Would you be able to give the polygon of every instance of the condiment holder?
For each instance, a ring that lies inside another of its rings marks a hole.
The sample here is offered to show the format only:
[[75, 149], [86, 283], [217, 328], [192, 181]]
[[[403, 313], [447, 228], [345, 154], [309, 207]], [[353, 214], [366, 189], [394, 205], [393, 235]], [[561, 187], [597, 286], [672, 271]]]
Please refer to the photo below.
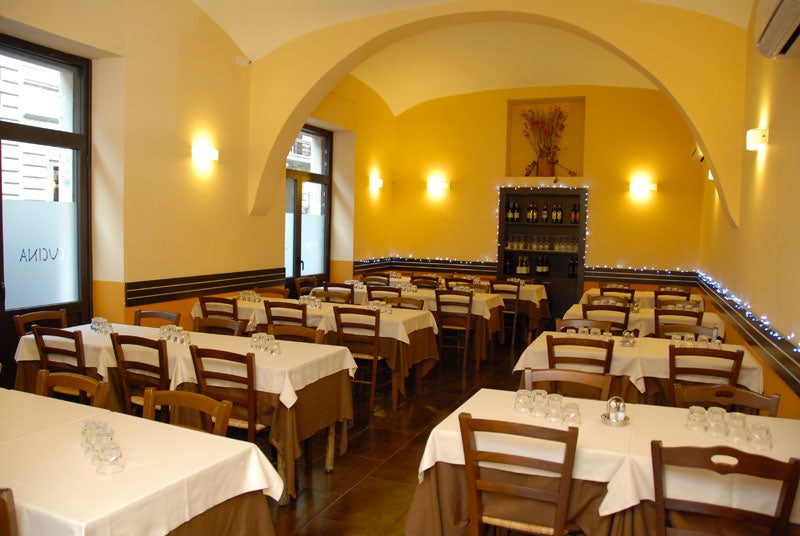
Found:
[[621, 344], [626, 347], [630, 347], [634, 346], [635, 342], [635, 333], [631, 330], [625, 330], [622, 335], [622, 339]]
[[607, 401], [605, 413], [601, 415], [601, 419], [604, 424], [617, 427], [629, 424], [630, 420], [629, 416], [626, 413], [626, 405], [623, 399], [618, 396], [613, 396]]

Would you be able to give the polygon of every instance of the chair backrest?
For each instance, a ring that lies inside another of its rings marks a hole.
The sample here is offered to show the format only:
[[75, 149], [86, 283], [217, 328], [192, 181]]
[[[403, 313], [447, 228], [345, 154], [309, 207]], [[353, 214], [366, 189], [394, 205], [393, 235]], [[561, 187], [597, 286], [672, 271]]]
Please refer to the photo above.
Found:
[[710, 327], [685, 324], [679, 324], [661, 323], [656, 325], [658, 330], [657, 335], [661, 338], [669, 339], [674, 335], [680, 335], [683, 339], [687, 335], [692, 335], [696, 341], [701, 336], [707, 337], [709, 341], [720, 340], [717, 329]]
[[[556, 511], [552, 524], [553, 534], [564, 534], [569, 504], [573, 470], [579, 429], [574, 427], [564, 430], [517, 423], [473, 418], [469, 413], [460, 413], [459, 420], [465, 463], [466, 484], [469, 505], [470, 535], [481, 535], [484, 522], [509, 528], [514, 525], [502, 522], [516, 520], [484, 519], [483, 492], [530, 499], [552, 504]], [[535, 457], [535, 447], [518, 454], [508, 454], [480, 448], [476, 444], [476, 432], [485, 437], [490, 435], [499, 439], [505, 436], [532, 438], [538, 444], [546, 441], [548, 446], [542, 449], [548, 452], [557, 447], [564, 450], [561, 463]], [[520, 477], [521, 467], [551, 476], [549, 486], [535, 487], [540, 480], [534, 481]], [[479, 464], [492, 463], [493, 472], [480, 469]]]
[[395, 307], [403, 309], [422, 310], [425, 303], [423, 299], [404, 296], [398, 296], [394, 297], [388, 297], [384, 298], [385, 302]]
[[[332, 292], [335, 294], [329, 294], [325, 296], [325, 301], [339, 303], [354, 304], [354, 284], [334, 283], [325, 282], [323, 285], [324, 291], [328, 292]], [[346, 296], [346, 301], [340, 301], [342, 295]], [[315, 297], [319, 295], [315, 293]]]
[[[669, 384], [673, 385], [682, 379], [686, 381], [713, 384], [726, 384], [734, 386], [737, 384], [743, 358], [744, 349], [732, 350], [705, 348], [695, 348], [677, 347], [672, 343], [669, 347]], [[674, 392], [671, 392], [671, 401], [674, 406]]]
[[17, 338], [20, 338], [27, 334], [32, 333], [32, 324], [38, 324], [47, 327], [64, 328], [68, 327], [67, 322], [67, 314], [66, 309], [61, 309], [56, 311], [52, 310], [31, 312], [29, 313], [14, 315], [13, 319]]
[[577, 332], [582, 328], [586, 328], [590, 330], [594, 328], [599, 329], [603, 333], [611, 330], [611, 322], [607, 321], [576, 318], [569, 319], [557, 318], [556, 321], [556, 331], [561, 332], [565, 332], [569, 329], [573, 329]]
[[388, 297], [398, 297], [402, 295], [402, 290], [398, 287], [383, 286], [375, 284], [367, 286], [367, 294], [368, 300], [382, 300]]
[[63, 329], [33, 325], [33, 332], [42, 367], [52, 372], [71, 372], [86, 375], [86, 368], [83, 340], [81, 331], [71, 331]]
[[179, 325], [181, 316], [180, 312], [175, 313], [161, 310], [143, 310], [138, 308], [134, 310], [134, 325], [141, 326], [142, 324], [142, 320], [154, 320], [154, 322], [147, 322], [145, 324], [157, 326], [165, 324]]
[[561, 369], [538, 369], [525, 368], [524, 373], [524, 383], [525, 389], [531, 390], [535, 384], [543, 382], [548, 382], [549, 386], [545, 389], [549, 392], [560, 392], [559, 383], [568, 383], [591, 387], [598, 390], [598, 395], [597, 400], [608, 400], [612, 379], [612, 375], [575, 370]]
[[410, 283], [418, 288], [422, 288], [435, 289], [439, 288], [439, 279], [437, 278], [426, 276], [415, 276], [410, 279]]
[[189, 391], [163, 390], [158, 390], [153, 387], [149, 387], [144, 390], [143, 418], [154, 420], [156, 416], [156, 408], [160, 407], [162, 411], [166, 408], [172, 409], [178, 407], [198, 411], [202, 418], [204, 431], [222, 436], [226, 435], [233, 404], [230, 400], [219, 401], [203, 394]]
[[282, 324], [267, 324], [267, 333], [275, 336], [276, 339], [319, 344], [323, 343], [325, 332], [312, 327]]
[[472, 324], [471, 319], [471, 315], [473, 296], [472, 292], [466, 291], [436, 289], [435, 294], [437, 307], [435, 312], [435, 316], [440, 330], [449, 329], [470, 330]]
[[302, 326], [308, 326], [307, 319], [307, 303], [286, 302], [266, 300], [263, 302], [268, 324], [280, 324]]
[[334, 311], [337, 330], [338, 345], [348, 347], [355, 356], [364, 357], [368, 356], [377, 359], [380, 354], [380, 323], [381, 317], [380, 310], [371, 310], [362, 308], [335, 306]]
[[236, 320], [214, 317], [206, 318], [195, 318], [193, 329], [196, 332], [220, 334], [227, 335], [240, 336], [244, 334], [247, 322], [244, 320]]
[[599, 288], [601, 296], [614, 296], [626, 298], [629, 302], [633, 302], [635, 298], [635, 289], [630, 288], [629, 283], [601, 283]]
[[591, 372], [609, 373], [614, 345], [614, 339], [607, 340], [581, 337], [558, 336], [546, 335], [549, 369], [564, 368], [575, 370], [585, 370]]
[[105, 408], [109, 390], [109, 386], [108, 382], [100, 381], [85, 375], [68, 372], [51, 372], [45, 369], [39, 369], [36, 379], [36, 393], [43, 396], [52, 396], [54, 388], [61, 387], [75, 390], [88, 397], [91, 401], [91, 405], [96, 407]]
[[597, 296], [591, 295], [588, 298], [588, 303], [594, 305], [598, 304], [607, 305], [612, 305], [626, 307], [630, 306], [630, 299], [627, 297], [611, 294], [606, 294]]
[[305, 276], [303, 277], [298, 277], [294, 279], [296, 293], [298, 298], [302, 296], [307, 295], [316, 287], [318, 286], [317, 278], [314, 276]]
[[[656, 529], [659, 536], [686, 534], [700, 535], [712, 533], [697, 531], [692, 532], [673, 530], [669, 525], [669, 512], [680, 512], [704, 515], [738, 524], [760, 525], [769, 529], [767, 533], [775, 536], [789, 534], [789, 521], [800, 478], [800, 459], [792, 458], [787, 462], [781, 461], [761, 455], [744, 452], [728, 446], [698, 447], [689, 446], [663, 447], [661, 440], [655, 440], [650, 443], [654, 481], [656, 516]], [[736, 474], [753, 476], [780, 484], [773, 516], [737, 508], [677, 498], [668, 494], [668, 488], [665, 484], [665, 473], [670, 471], [669, 467], [681, 468], [681, 474], [693, 473], [697, 477], [701, 477], [708, 471], [723, 475]]]
[[388, 275], [371, 274], [369, 275], [365, 275], [360, 279], [364, 284], [368, 286], [375, 285], [379, 286], [388, 287], [390, 283], [390, 279]]
[[515, 314], [519, 312], [520, 286], [520, 281], [491, 280], [489, 283], [489, 289], [490, 293], [499, 295], [503, 301], [504, 311]]
[[745, 389], [730, 385], [686, 386], [674, 384], [675, 405], [679, 407], [689, 407], [693, 405], [700, 405], [707, 408], [711, 406], [719, 406], [724, 408], [728, 411], [741, 411], [747, 413], [757, 413], [764, 410], [768, 415], [773, 417], [777, 416], [781, 395], [776, 393], [771, 396], [764, 395]]
[[690, 291], [672, 290], [655, 290], [654, 293], [654, 303], [656, 308], [658, 308], [659, 304], [662, 299], [666, 299], [673, 300], [682, 299], [686, 301], [690, 300]]
[[18, 536], [19, 532], [16, 514], [15, 502], [12, 489], [8, 488], [0, 488], [0, 535], [5, 536]]
[[243, 420], [247, 420], [248, 441], [255, 441], [257, 417], [256, 406], [255, 373], [255, 358], [253, 353], [241, 354], [216, 349], [202, 348], [191, 344], [190, 350], [200, 392], [205, 395], [220, 401], [229, 400], [234, 404], [232, 415], [236, 416], [242, 414]]
[[152, 387], [161, 390], [169, 389], [170, 383], [167, 348], [167, 342], [163, 339], [152, 339], [136, 336], [111, 333], [112, 344], [120, 376], [126, 413], [133, 414], [133, 408], [131, 398], [135, 396], [142, 396], [145, 388]]
[[597, 319], [609, 321], [611, 324], [611, 330], [613, 334], [620, 334], [627, 329], [630, 312], [629, 307], [616, 305], [592, 304], [582, 304], [582, 314], [584, 319]]
[[215, 296], [202, 296], [198, 298], [201, 308], [203, 318], [216, 317], [228, 318], [234, 320], [238, 320], [238, 303], [236, 298], [227, 298]]
[[670, 309], [654, 308], [654, 324], [656, 337], [660, 338], [664, 338], [663, 329], [663, 325], [668, 324], [685, 324], [699, 326], [702, 324], [703, 316], [703, 311], [695, 311]]
[[455, 277], [445, 278], [445, 289], [452, 289], [457, 286], [467, 286], [471, 288], [473, 281], [471, 278]]
[[289, 298], [289, 289], [281, 285], [273, 285], [271, 286], [256, 287], [253, 291], [264, 297], [268, 297]]

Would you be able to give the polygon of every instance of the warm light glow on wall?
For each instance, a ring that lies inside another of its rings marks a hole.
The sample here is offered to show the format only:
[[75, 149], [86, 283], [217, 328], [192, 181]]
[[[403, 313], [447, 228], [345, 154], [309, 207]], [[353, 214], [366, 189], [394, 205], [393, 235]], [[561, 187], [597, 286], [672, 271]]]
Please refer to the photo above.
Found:
[[370, 173], [369, 182], [369, 186], [371, 191], [375, 193], [383, 187], [383, 179], [379, 176], [379, 172], [376, 170], [372, 170]]
[[708, 173], [707, 179], [710, 181], [712, 181], [714, 180], [714, 176], [711, 170], [709, 170]]
[[649, 200], [657, 189], [657, 185], [652, 179], [649, 173], [643, 172], [637, 172], [631, 176], [629, 189], [631, 197], [633, 200], [641, 202]]
[[747, 131], [746, 136], [746, 149], [749, 151], [760, 151], [765, 149], [768, 142], [769, 132], [767, 128], [755, 128]]
[[212, 164], [219, 160], [219, 151], [213, 145], [209, 135], [205, 134], [198, 134], [194, 139], [192, 145], [192, 159], [193, 165], [197, 173], [203, 176], [209, 175], [212, 169]]
[[427, 191], [430, 197], [435, 198], [442, 198], [450, 187], [450, 182], [443, 173], [436, 171], [438, 172], [433, 172], [428, 176], [427, 183]]

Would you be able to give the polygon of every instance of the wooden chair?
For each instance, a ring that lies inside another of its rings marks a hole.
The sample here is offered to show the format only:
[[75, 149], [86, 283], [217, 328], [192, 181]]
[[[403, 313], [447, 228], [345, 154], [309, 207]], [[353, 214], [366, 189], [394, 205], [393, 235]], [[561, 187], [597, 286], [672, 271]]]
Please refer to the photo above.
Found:
[[0, 488], [0, 536], [18, 536], [19, 532], [14, 498], [12, 489], [8, 488]]
[[630, 283], [609, 282], [599, 284], [600, 296], [617, 296], [626, 298], [629, 302], [633, 302], [635, 298], [635, 289], [630, 288]]
[[588, 303], [592, 305], [611, 305], [625, 307], [630, 307], [630, 302], [629, 298], [622, 296], [610, 294], [605, 294], [607, 295], [591, 296], [588, 297]]
[[360, 280], [367, 286], [375, 285], [377, 286], [388, 287], [390, 284], [390, 279], [388, 275], [372, 274], [368, 275], [364, 275]]
[[[381, 315], [379, 310], [372, 310], [360, 308], [336, 306], [334, 311], [337, 330], [338, 344], [349, 348], [354, 358], [362, 362], [370, 363], [370, 367], [364, 367], [366, 378], [358, 373], [363, 368], [359, 365], [356, 377], [351, 380], [354, 384], [368, 385], [370, 390], [368, 408], [371, 413], [374, 409], [374, 404], [377, 385], [378, 368], [381, 361], [385, 361], [380, 352], [380, 325]], [[392, 381], [392, 409], [397, 410], [397, 392], [396, 387]]]
[[421, 276], [414, 276], [410, 278], [410, 283], [418, 288], [439, 289], [439, 277]]
[[314, 290], [314, 297], [318, 298], [322, 301], [328, 303], [344, 304], [345, 305], [351, 304], [352, 295], [348, 292], [339, 290]]
[[416, 298], [405, 296], [399, 296], [395, 297], [387, 297], [383, 300], [388, 304], [390, 304], [394, 307], [403, 309], [422, 310], [425, 303], [423, 299]]
[[228, 298], [213, 296], [202, 296], [198, 298], [201, 308], [203, 318], [218, 317], [227, 318], [233, 320], [238, 320], [238, 303], [236, 298]]
[[267, 324], [278, 324], [302, 326], [304, 327], [308, 326], [307, 319], [307, 304], [301, 303], [264, 300], [263, 302], [267, 319]]
[[296, 293], [298, 298], [310, 294], [311, 291], [318, 286], [317, 278], [314, 276], [310, 276], [306, 277], [296, 277], [294, 280]]
[[[495, 420], [475, 419], [468, 413], [460, 413], [459, 419], [465, 462], [466, 486], [469, 508], [469, 535], [476, 536], [483, 534], [485, 525], [489, 525], [537, 534], [551, 534], [564, 535], [570, 498], [573, 471], [579, 428], [571, 427], [565, 430]], [[525, 454], [511, 454], [479, 449], [476, 444], [476, 432], [483, 437], [514, 437], [516, 442], [529, 437], [538, 443], [547, 442], [546, 452], [556, 448], [563, 450], [563, 457], [561, 463], [535, 457], [536, 448], [529, 449]], [[548, 503], [555, 511], [552, 522], [547, 526], [537, 525], [525, 520], [500, 517], [500, 512], [513, 510], [501, 508], [512, 501], [524, 501], [522, 511], [538, 511], [537, 504]], [[538, 476], [523, 475], [524, 470], [535, 470]], [[488, 462], [492, 463], [491, 469], [481, 466]]]
[[599, 320], [581, 319], [576, 318], [570, 319], [556, 318], [556, 331], [561, 332], [565, 332], [569, 329], [574, 329], [576, 333], [582, 328], [593, 329], [599, 329], [602, 333], [611, 331], [611, 322]]
[[690, 291], [672, 290], [655, 290], [654, 293], [654, 303], [656, 308], [659, 308], [661, 300], [664, 299], [674, 300], [681, 299], [685, 301], [690, 301]]
[[658, 338], [665, 338], [663, 327], [665, 325], [684, 324], [697, 326], [701, 326], [703, 318], [703, 311], [697, 311], [670, 309], [654, 308], [654, 318], [655, 336]]
[[[800, 478], [800, 459], [792, 457], [788, 462], [781, 461], [761, 455], [744, 452], [728, 446], [698, 447], [689, 446], [663, 447], [661, 441], [655, 440], [650, 443], [655, 492], [656, 532], [658, 536], [684, 535], [739, 534], [770, 534], [775, 536], [789, 534], [789, 521]], [[703, 477], [709, 471], [722, 475], [747, 475], [773, 481], [781, 486], [772, 515], [726, 506], [676, 498], [668, 493], [669, 487], [664, 484], [670, 467], [680, 468], [681, 474], [694, 474], [698, 478]], [[687, 527], [676, 528], [672, 526], [671, 512], [678, 512], [685, 525], [691, 525], [691, 530]]]
[[70, 372], [85, 375], [87, 374], [82, 332], [77, 330], [76, 331], [33, 325], [33, 333], [40, 359], [43, 368], [53, 372]]
[[222, 436], [226, 435], [233, 405], [230, 400], [219, 401], [211, 397], [198, 393], [187, 391], [158, 390], [153, 387], [147, 387], [143, 394], [143, 418], [155, 420], [157, 408], [168, 411], [178, 407], [199, 412], [202, 418], [203, 426], [203, 431]]
[[610, 372], [610, 367], [614, 345], [614, 340], [607, 340], [579, 337], [560, 336], [546, 335], [549, 369], [564, 368], [575, 370], [586, 370], [605, 374]]
[[321, 344], [323, 343], [325, 332], [312, 327], [281, 324], [267, 324], [267, 333], [275, 336], [276, 339], [283, 340]]
[[611, 332], [615, 335], [620, 335], [627, 329], [629, 319], [630, 311], [629, 307], [616, 305], [590, 304], [582, 304], [582, 315], [584, 319], [594, 319], [605, 320], [611, 322]]
[[[702, 378], [707, 378], [705, 383], [714, 385], [725, 384], [736, 386], [737, 384], [743, 358], [744, 349], [732, 350], [701, 348], [679, 348], [671, 344], [669, 348], [669, 385], [673, 385], [679, 382], [681, 377], [690, 376], [692, 380], [684, 380], [684, 383], [695, 384], [703, 381]], [[674, 391], [670, 391], [669, 396], [671, 404], [675, 405]], [[692, 362], [692, 358], [703, 358], [700, 362]], [[717, 363], [716, 367], [712, 367], [711, 362]]]
[[283, 285], [274, 285], [270, 286], [256, 287], [253, 291], [264, 297], [289, 298], [289, 289], [284, 287]]
[[222, 334], [226, 335], [241, 336], [245, 334], [246, 321], [242, 320], [236, 320], [214, 317], [207, 318], [195, 318], [193, 328], [194, 332]]
[[534, 388], [534, 384], [548, 382], [546, 389], [549, 392], [561, 392], [559, 384], [561, 382], [591, 387], [598, 390], [598, 395], [597, 400], [608, 400], [612, 379], [612, 375], [575, 370], [561, 369], [532, 369], [528, 367], [524, 369], [524, 388], [529, 390]]
[[728, 411], [741, 411], [745, 413], [756, 414], [762, 411], [766, 412], [768, 416], [775, 417], [777, 416], [781, 395], [777, 394], [767, 396], [732, 385], [684, 386], [675, 383], [674, 388], [675, 403], [677, 407], [683, 407], [687, 408], [693, 405], [700, 405], [707, 408], [711, 406], [719, 406], [724, 408]]
[[151, 319], [155, 321], [146, 323], [155, 327], [166, 324], [180, 325], [181, 312], [174, 313], [166, 311], [156, 310], [143, 310], [138, 308], [134, 310], [134, 325], [141, 326], [144, 319]]
[[122, 386], [125, 412], [129, 414], [135, 414], [133, 406], [144, 406], [144, 390], [149, 387], [161, 390], [168, 390], [170, 386], [170, 381], [167, 348], [167, 342], [163, 339], [156, 340], [137, 336], [111, 333], [111, 340], [120, 376], [120, 382]]
[[[472, 323], [472, 305], [473, 297], [472, 292], [436, 289], [435, 293], [436, 305], [435, 315], [439, 331], [438, 335], [439, 355], [441, 359], [445, 348], [451, 348], [463, 352], [462, 359], [462, 370], [466, 370], [468, 356], [470, 344], [470, 337], [474, 327]], [[455, 340], [451, 343], [446, 342], [448, 334], [453, 335]], [[476, 370], [479, 370], [480, 360], [476, 353]]]
[[47, 327], [52, 327], [64, 329], [68, 327], [67, 314], [66, 308], [58, 310], [39, 311], [16, 315], [13, 318], [16, 334], [18, 339], [27, 334], [32, 333], [32, 325], [37, 324]]
[[402, 290], [398, 287], [382, 286], [375, 284], [367, 287], [367, 296], [368, 300], [384, 300], [388, 297], [400, 297], [402, 294]]
[[520, 281], [512, 281], [492, 280], [489, 284], [490, 293], [499, 295], [503, 302], [503, 339], [505, 336], [506, 324], [506, 320], [510, 318], [511, 330], [511, 347], [513, 348], [515, 344], [517, 327], [520, 311]]
[[267, 425], [259, 421], [256, 401], [255, 378], [255, 358], [253, 353], [241, 354], [215, 349], [201, 348], [191, 344], [190, 350], [199, 387], [200, 393], [220, 401], [229, 400], [234, 404], [229, 421], [229, 427], [246, 430], [248, 441], [254, 442], [256, 434], [268, 429]]
[[[354, 304], [354, 284], [334, 283], [325, 282], [323, 285], [324, 292], [333, 294], [325, 294], [325, 301], [336, 303]], [[319, 296], [321, 295], [315, 291], [315, 296]], [[345, 301], [341, 301], [343, 296], [345, 297]]]
[[471, 287], [474, 281], [470, 278], [456, 277], [445, 278], [445, 288], [451, 290], [458, 286]]
[[60, 388], [64, 390], [81, 393], [82, 397], [88, 397], [93, 407], [105, 408], [109, 390], [109, 383], [97, 380], [85, 375], [68, 372], [51, 372], [45, 369], [39, 369], [36, 379], [36, 393], [43, 396], [52, 396], [53, 392]]
[[723, 339], [719, 337], [717, 328], [684, 324], [674, 324], [662, 323], [660, 327], [662, 338], [670, 339], [674, 335], [679, 335], [683, 338], [687, 335], [692, 335], [695, 341], [701, 336], [707, 337], [709, 341], [717, 340], [722, 341]]

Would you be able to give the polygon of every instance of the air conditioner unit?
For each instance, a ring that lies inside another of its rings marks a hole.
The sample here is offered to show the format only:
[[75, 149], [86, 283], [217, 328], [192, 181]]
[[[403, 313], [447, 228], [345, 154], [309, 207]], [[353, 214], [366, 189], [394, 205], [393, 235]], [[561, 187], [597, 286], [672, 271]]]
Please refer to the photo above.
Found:
[[800, 0], [759, 0], [756, 12], [755, 38], [757, 51], [762, 55], [769, 58], [787, 58], [800, 56], [800, 40], [797, 36], [800, 32]]

